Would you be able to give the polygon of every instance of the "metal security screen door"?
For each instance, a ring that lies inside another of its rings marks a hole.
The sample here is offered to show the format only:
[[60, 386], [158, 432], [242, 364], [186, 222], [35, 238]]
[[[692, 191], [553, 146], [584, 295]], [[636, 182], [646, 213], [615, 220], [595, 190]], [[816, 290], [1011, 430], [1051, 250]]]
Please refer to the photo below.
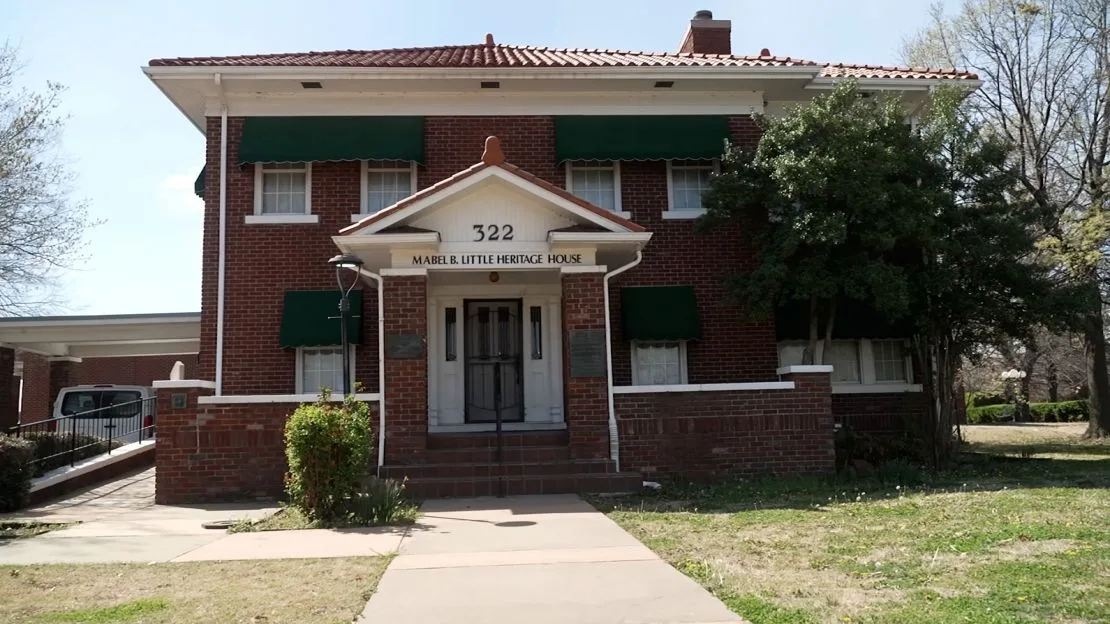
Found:
[[502, 422], [519, 422], [523, 420], [523, 391], [521, 371], [522, 333], [521, 304], [519, 301], [466, 301], [465, 350], [466, 421], [470, 423], [492, 423], [498, 420], [498, 411]]

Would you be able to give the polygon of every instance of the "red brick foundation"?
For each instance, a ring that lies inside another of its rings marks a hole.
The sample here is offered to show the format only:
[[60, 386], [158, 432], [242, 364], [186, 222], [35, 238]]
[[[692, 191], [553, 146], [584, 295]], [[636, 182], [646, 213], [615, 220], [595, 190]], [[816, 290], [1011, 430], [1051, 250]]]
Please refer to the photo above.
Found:
[[738, 390], [678, 393], [618, 394], [614, 397], [619, 429], [622, 470], [637, 470], [647, 477], [658, 475], [686, 478], [702, 478], [730, 474], [750, 475], [759, 474], [811, 474], [831, 472], [835, 469], [834, 435], [828, 374], [794, 374], [795, 390]]
[[832, 411], [836, 423], [848, 426], [854, 430], [869, 433], [897, 433], [921, 431], [926, 415], [926, 395], [921, 392], [903, 392], [899, 393], [832, 394]]

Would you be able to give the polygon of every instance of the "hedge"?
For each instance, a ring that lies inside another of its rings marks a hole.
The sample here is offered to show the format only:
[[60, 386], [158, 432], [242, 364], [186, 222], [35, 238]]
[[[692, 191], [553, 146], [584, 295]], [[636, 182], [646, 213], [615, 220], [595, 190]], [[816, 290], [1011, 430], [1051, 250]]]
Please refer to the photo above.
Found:
[[1008, 399], [1000, 393], [974, 392], [966, 393], [965, 402], [967, 408], [991, 406], [994, 405], [1002, 405], [1007, 403]]
[[[1032, 422], [1064, 422], [1085, 421], [1088, 417], [1087, 404], [1084, 400], [1050, 403], [1033, 403], [1029, 405]], [[1010, 422], [1014, 420], [1014, 404], [990, 405], [980, 407], [967, 407], [967, 423], [972, 424], [987, 424], [1001, 422]]]
[[31, 442], [0, 433], [0, 512], [12, 511], [21, 507], [25, 501], [31, 484], [32, 473], [30, 462], [33, 456], [33, 446]]
[[[36, 477], [62, 466], [101, 454], [124, 445], [117, 440], [109, 444], [108, 440], [95, 436], [77, 433], [75, 442], [71, 433], [38, 431], [25, 433], [21, 437], [33, 444]], [[68, 451], [71, 447], [76, 449], [72, 459]]]

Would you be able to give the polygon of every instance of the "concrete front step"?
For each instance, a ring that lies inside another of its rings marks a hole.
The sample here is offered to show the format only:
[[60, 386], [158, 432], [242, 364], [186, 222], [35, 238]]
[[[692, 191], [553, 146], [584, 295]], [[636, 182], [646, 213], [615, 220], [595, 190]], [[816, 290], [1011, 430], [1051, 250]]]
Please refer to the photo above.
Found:
[[[477, 448], [473, 447], [447, 449], [429, 449], [426, 453], [425, 462], [431, 464], [492, 463], [497, 461], [497, 451], [496, 447]], [[569, 447], [565, 445], [556, 445], [552, 446], [504, 446], [502, 459], [507, 463], [548, 462], [566, 461], [570, 459]]]
[[501, 493], [507, 496], [548, 494], [636, 492], [642, 488], [642, 478], [639, 473], [621, 472], [622, 473], [567, 474], [540, 476], [520, 476], [503, 478], [505, 491], [501, 492], [500, 479], [493, 477], [460, 478], [448, 477], [409, 479], [407, 486], [407, 494], [414, 499], [496, 496]]
[[[439, 449], [488, 448], [497, 448], [497, 434], [490, 432], [476, 432], [474, 433], [429, 433], [427, 440], [427, 446], [428, 450]], [[502, 432], [502, 444], [504, 448], [517, 447], [552, 446], [566, 446], [569, 441], [569, 436], [566, 430], [548, 431]]]
[[608, 460], [584, 460], [526, 461], [507, 461], [502, 464], [492, 462], [452, 463], [433, 463], [414, 465], [401, 465], [383, 466], [382, 473], [385, 477], [399, 479], [406, 477], [410, 479], [443, 478], [495, 478], [501, 475], [513, 477], [543, 477], [555, 475], [578, 475], [611, 473], [613, 464]]

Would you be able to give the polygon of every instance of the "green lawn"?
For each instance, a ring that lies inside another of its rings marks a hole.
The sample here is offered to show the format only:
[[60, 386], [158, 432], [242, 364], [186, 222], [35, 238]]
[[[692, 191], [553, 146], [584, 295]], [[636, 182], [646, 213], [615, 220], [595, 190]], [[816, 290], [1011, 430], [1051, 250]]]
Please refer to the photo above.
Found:
[[883, 475], [885, 479], [808, 479], [753, 483], [729, 483], [706, 487], [670, 487], [660, 495], [605, 503], [612, 518], [674, 565], [718, 595], [735, 612], [756, 624], [847, 622], [947, 623], [1110, 622], [1110, 443], [1079, 442], [1082, 425], [1032, 425], [1016, 427], [986, 425], [967, 428], [970, 456], [950, 471], [916, 480], [910, 470]]
[[385, 556], [355, 558], [137, 564], [0, 566], [0, 623], [158, 624], [276, 624], [281, 623], [314, 624], [350, 623], [363, 610], [390, 558]]

